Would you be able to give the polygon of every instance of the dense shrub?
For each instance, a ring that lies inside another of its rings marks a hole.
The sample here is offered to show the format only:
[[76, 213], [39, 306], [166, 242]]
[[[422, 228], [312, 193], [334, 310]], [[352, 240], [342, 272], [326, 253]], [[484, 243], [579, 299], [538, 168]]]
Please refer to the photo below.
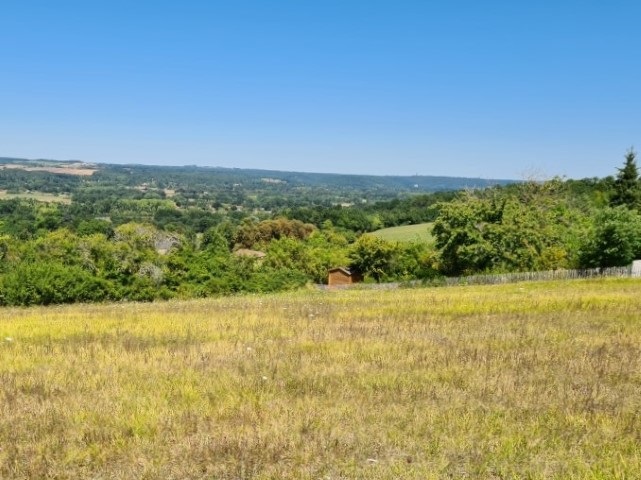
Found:
[[107, 300], [112, 298], [112, 288], [105, 280], [94, 277], [88, 272], [77, 266], [69, 266], [58, 263], [22, 263], [3, 277], [0, 286], [0, 298], [3, 304], [8, 305], [60, 304], [78, 302], [91, 302]]

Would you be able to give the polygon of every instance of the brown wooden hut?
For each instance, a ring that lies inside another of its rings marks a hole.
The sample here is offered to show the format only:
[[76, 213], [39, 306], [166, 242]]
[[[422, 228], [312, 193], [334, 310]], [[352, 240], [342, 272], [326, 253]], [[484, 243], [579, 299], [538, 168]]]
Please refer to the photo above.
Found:
[[351, 271], [344, 267], [336, 267], [329, 270], [328, 275], [328, 280], [327, 282], [328, 286], [339, 286], [350, 285], [362, 281], [362, 276], [357, 272]]

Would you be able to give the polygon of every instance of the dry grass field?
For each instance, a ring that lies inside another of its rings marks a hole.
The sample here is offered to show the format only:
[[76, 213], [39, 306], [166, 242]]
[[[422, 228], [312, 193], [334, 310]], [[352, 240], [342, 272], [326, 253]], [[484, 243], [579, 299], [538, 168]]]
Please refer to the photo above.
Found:
[[30, 171], [42, 171], [57, 174], [63, 174], [81, 176], [90, 176], [97, 171], [96, 165], [86, 164], [81, 162], [73, 163], [43, 162], [44, 164], [40, 166], [32, 166], [14, 163], [11, 163], [0, 165], [0, 169], [8, 169]]
[[628, 279], [384, 291], [307, 291], [290, 294], [163, 303], [57, 307], [0, 310], [0, 478], [191, 479], [312, 479], [547, 478], [632, 479], [641, 475], [641, 281]]

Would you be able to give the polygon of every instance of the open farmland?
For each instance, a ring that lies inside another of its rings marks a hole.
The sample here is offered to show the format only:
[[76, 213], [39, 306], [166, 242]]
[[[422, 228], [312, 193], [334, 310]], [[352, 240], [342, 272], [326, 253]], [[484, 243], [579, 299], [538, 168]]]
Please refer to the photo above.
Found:
[[58, 162], [50, 161], [48, 162], [44, 162], [40, 165], [30, 166], [28, 164], [8, 163], [0, 165], [0, 169], [9, 169], [22, 170], [30, 172], [47, 172], [57, 174], [62, 174], [80, 176], [91, 176], [97, 171], [97, 167], [91, 164], [87, 164], [80, 162], [74, 163]]
[[431, 233], [433, 223], [429, 222], [425, 223], [412, 225], [406, 225], [381, 229], [371, 233], [371, 234], [387, 241], [412, 242], [417, 242], [432, 243], [434, 239]]
[[151, 304], [125, 304], [0, 310], [0, 478], [311, 478], [635, 478], [641, 470], [641, 281], [625, 279], [386, 291], [306, 291], [290, 294]]

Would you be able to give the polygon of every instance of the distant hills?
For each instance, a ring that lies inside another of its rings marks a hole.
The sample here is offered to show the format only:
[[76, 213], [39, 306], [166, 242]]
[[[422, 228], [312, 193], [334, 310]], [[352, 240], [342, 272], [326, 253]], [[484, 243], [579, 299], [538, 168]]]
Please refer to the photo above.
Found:
[[344, 174], [320, 173], [288, 172], [269, 170], [243, 169], [233, 169], [216, 167], [212, 170], [223, 172], [238, 172], [249, 177], [266, 177], [278, 179], [293, 184], [302, 184], [312, 186], [348, 186], [366, 189], [376, 189], [383, 188], [395, 190], [418, 191], [428, 191], [457, 190], [465, 188], [482, 188], [494, 185], [514, 183], [514, 180], [500, 179], [487, 179], [463, 177], [431, 176], [414, 175], [410, 176], [387, 176]]
[[403, 176], [393, 176], [292, 172], [273, 170], [196, 166], [167, 166], [132, 164], [101, 164], [78, 161], [61, 161], [45, 159], [28, 159], [0, 157], [0, 169], [13, 171], [46, 172], [50, 174], [71, 175], [82, 175], [86, 181], [93, 183], [100, 179], [107, 181], [117, 179], [131, 186], [156, 182], [162, 182], [165, 188], [178, 188], [188, 186], [192, 188], [209, 188], [237, 186], [271, 189], [281, 191], [301, 188], [314, 190], [347, 191], [366, 197], [380, 197], [387, 198], [401, 194], [484, 188], [489, 186], [515, 183], [515, 180], [421, 175]]

